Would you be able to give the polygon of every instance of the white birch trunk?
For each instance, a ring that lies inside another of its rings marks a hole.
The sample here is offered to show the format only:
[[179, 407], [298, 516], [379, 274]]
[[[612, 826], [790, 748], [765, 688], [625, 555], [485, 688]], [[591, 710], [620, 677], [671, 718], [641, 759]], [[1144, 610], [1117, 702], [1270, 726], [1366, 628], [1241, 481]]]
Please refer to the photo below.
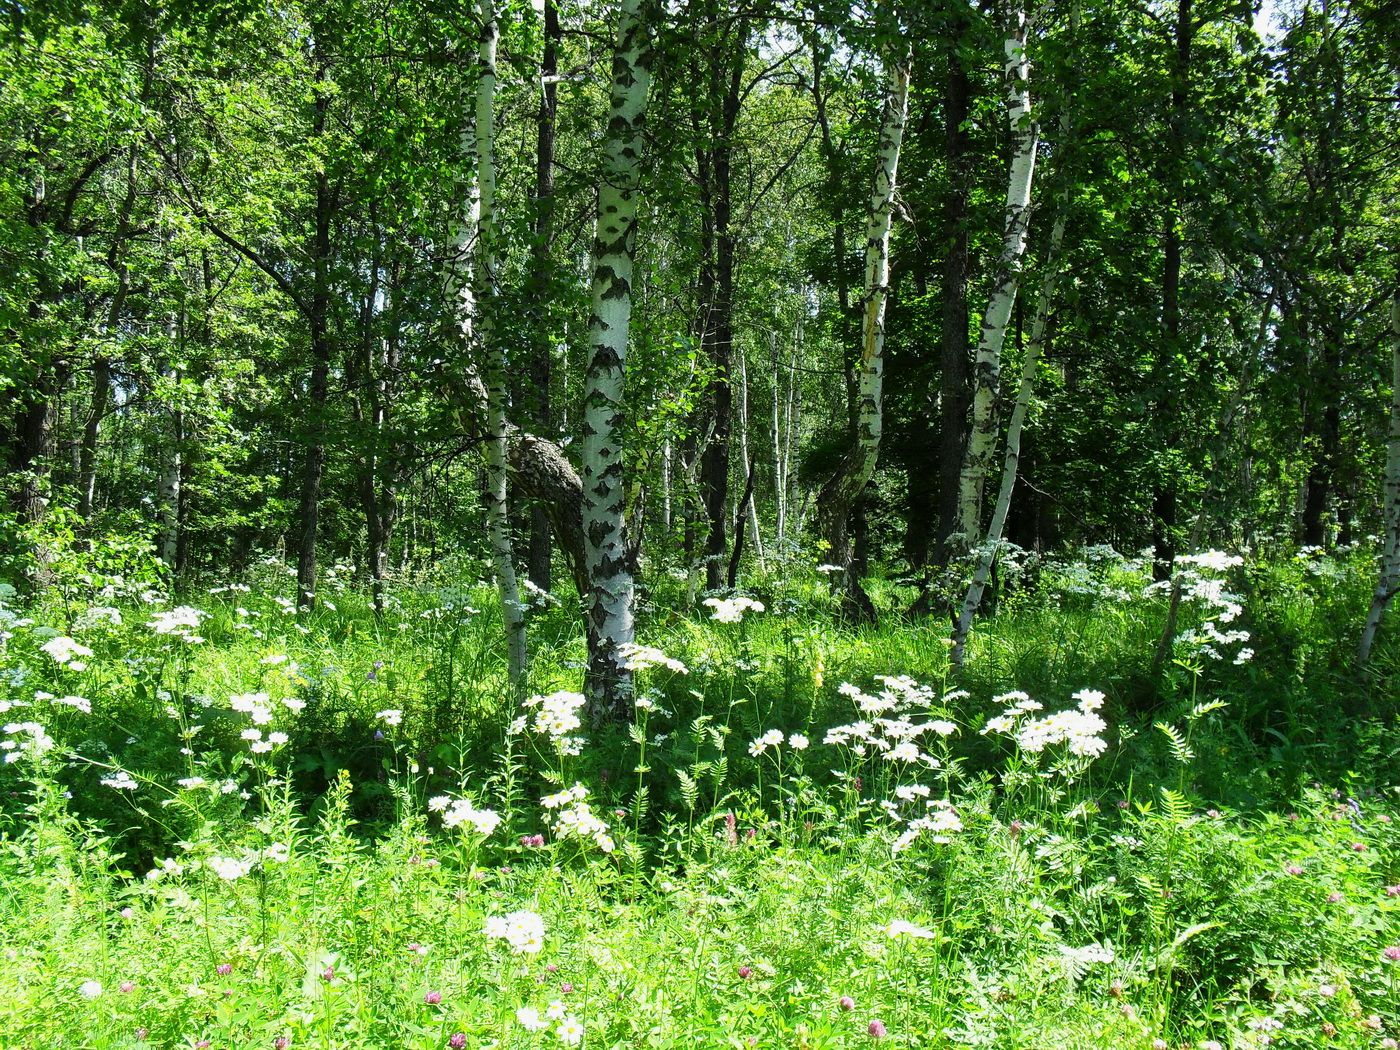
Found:
[[634, 580], [625, 519], [623, 387], [629, 336], [637, 209], [644, 122], [650, 81], [650, 39], [640, 0], [622, 0], [613, 63], [604, 160], [599, 189], [591, 287], [590, 356], [585, 381], [582, 445], [582, 505], [586, 570], [591, 590], [584, 598], [589, 644], [589, 664], [586, 691], [594, 719], [630, 717], [631, 677], [617, 650], [634, 638]]
[[177, 409], [173, 411], [171, 417], [172, 427], [171, 442], [167, 450], [159, 487], [161, 524], [158, 547], [159, 558], [171, 572], [175, 569], [178, 551], [179, 531], [179, 511], [181, 492], [183, 427], [183, 413]]
[[495, 282], [498, 269], [495, 158], [495, 96], [497, 79], [496, 58], [499, 30], [493, 0], [478, 0], [477, 78], [473, 118], [461, 134], [461, 156], [474, 158], [475, 177], [469, 185], [454, 239], [454, 265], [449, 281], [456, 300], [458, 324], [464, 342], [486, 366], [486, 506], [488, 535], [506, 635], [508, 677], [517, 694], [525, 689], [528, 660], [526, 631], [514, 563], [507, 504], [507, 393], [505, 352], [495, 334]]
[[848, 611], [873, 616], [873, 609], [852, 607], [869, 605], [851, 567], [852, 554], [847, 529], [850, 512], [877, 468], [883, 425], [882, 413], [884, 324], [889, 275], [889, 246], [897, 171], [908, 108], [910, 56], [906, 53], [887, 60], [888, 81], [875, 172], [870, 191], [866, 236], [861, 360], [859, 377], [856, 446], [850, 459], [822, 491], [818, 511], [833, 562], [845, 570], [832, 576], [832, 584], [846, 595]]
[[1046, 271], [1040, 290], [1031, 332], [1022, 367], [1018, 392], [1008, 424], [1007, 440], [999, 491], [986, 534], [981, 544], [974, 573], [959, 614], [950, 658], [953, 666], [961, 666], [973, 617], [981, 603], [1000, 544], [1018, 474], [1022, 432], [1032, 399], [1049, 316], [1061, 274], [1059, 261], [1067, 219], [1066, 203], [1063, 199], [1051, 232]]
[[804, 285], [802, 309], [798, 315], [794, 338], [794, 345], [788, 369], [783, 425], [784, 433], [781, 461], [782, 497], [779, 507], [778, 544], [782, 548], [787, 535], [793, 494], [791, 465], [796, 432], [798, 386], [797, 381], [797, 371], [803, 347], [803, 322], [806, 305], [806, 290]]
[[981, 507], [985, 479], [995, 455], [1001, 355], [1005, 334], [1017, 294], [1028, 229], [1029, 209], [1039, 133], [1032, 119], [1027, 48], [1028, 24], [1025, 9], [1014, 9], [1005, 43], [1008, 121], [1015, 151], [1010, 162], [1004, 240], [990, 299], [982, 324], [973, 371], [974, 393], [972, 425], [960, 479], [959, 496], [959, 530], [968, 549], [981, 540]]
[[775, 557], [782, 560], [783, 534], [786, 512], [786, 481], [783, 471], [781, 411], [781, 382], [782, 369], [778, 359], [776, 321], [775, 315], [775, 327], [770, 344], [771, 400], [770, 429], [775, 496], [775, 528], [774, 547]]
[[[749, 444], [750, 411], [749, 406], [749, 381], [747, 372], [746, 353], [741, 342], [739, 349], [740, 381], [740, 408], [739, 429], [741, 462], [747, 490], [747, 479], [753, 468]], [[757, 497], [750, 493], [746, 510], [755, 554], [761, 570], [766, 573], [766, 562], [762, 537], [759, 530], [759, 520], [757, 510]]]
[[1394, 296], [1391, 309], [1392, 393], [1386, 464], [1383, 485], [1383, 511], [1384, 529], [1378, 578], [1359, 645], [1357, 658], [1359, 666], [1363, 668], [1367, 665], [1376, 634], [1387, 606], [1400, 588], [1400, 290]]

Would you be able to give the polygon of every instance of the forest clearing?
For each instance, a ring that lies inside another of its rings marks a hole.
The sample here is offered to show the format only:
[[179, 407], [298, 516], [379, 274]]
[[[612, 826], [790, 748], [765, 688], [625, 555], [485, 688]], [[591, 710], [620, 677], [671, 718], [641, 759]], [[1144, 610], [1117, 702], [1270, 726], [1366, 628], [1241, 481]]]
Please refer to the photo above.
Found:
[[1146, 0], [613, 1], [45, 0], [6, 6], [0, 69], [0, 1049], [963, 1048], [1400, 1048], [1400, 178], [1400, 17], [1384, 0]]

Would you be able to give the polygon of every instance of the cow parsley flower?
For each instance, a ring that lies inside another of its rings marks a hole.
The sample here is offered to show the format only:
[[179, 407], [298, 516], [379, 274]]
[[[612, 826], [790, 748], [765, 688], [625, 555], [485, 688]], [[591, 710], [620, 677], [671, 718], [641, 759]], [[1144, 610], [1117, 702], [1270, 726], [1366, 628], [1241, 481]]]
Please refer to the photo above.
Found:
[[712, 609], [711, 619], [720, 623], [739, 623], [746, 612], [762, 613], [766, 610], [763, 603], [744, 596], [735, 596], [727, 599], [713, 597], [705, 599], [703, 604]]
[[104, 786], [118, 790], [135, 790], [139, 785], [131, 776], [129, 772], [121, 770], [110, 776], [101, 779], [100, 783]]
[[61, 665], [69, 665], [77, 658], [91, 657], [94, 651], [69, 637], [60, 635], [52, 638], [39, 648]]

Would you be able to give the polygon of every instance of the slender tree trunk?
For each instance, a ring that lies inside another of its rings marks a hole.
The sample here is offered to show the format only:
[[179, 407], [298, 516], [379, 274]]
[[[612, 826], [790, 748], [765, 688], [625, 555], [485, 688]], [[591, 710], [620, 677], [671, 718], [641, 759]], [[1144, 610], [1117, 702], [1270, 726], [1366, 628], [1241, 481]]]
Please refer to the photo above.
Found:
[[748, 51], [748, 20], [740, 17], [723, 26], [718, 9], [707, 2], [697, 32], [710, 35], [705, 87], [697, 92], [698, 123], [702, 136], [698, 159], [705, 240], [709, 249], [702, 254], [701, 291], [701, 336], [714, 376], [707, 391], [708, 437], [701, 454], [699, 488], [708, 528], [705, 549], [706, 587], [712, 590], [721, 586], [725, 577], [725, 556], [728, 545], [729, 483], [733, 421], [733, 310], [736, 263], [736, 234], [732, 220], [733, 195], [732, 182], [733, 138], [739, 115], [744, 67]]
[[[777, 531], [777, 540], [780, 550], [787, 535], [787, 528], [792, 500], [792, 461], [797, 429], [799, 389], [797, 371], [802, 352], [803, 340], [803, 312], [799, 311], [794, 338], [794, 347], [787, 372], [786, 393], [783, 411], [783, 445], [780, 459], [782, 483], [782, 495], [779, 505], [780, 518]], [[803, 311], [806, 305], [805, 285], [803, 291]]]
[[96, 489], [96, 462], [101, 423], [105, 419], [111, 400], [111, 361], [103, 352], [94, 359], [92, 366], [92, 389], [88, 410], [84, 418], [78, 459], [79, 515], [86, 522], [91, 522], [94, 512]]
[[508, 473], [509, 435], [507, 419], [508, 383], [504, 348], [496, 332], [496, 275], [498, 271], [495, 156], [495, 100], [499, 30], [493, 0], [477, 0], [481, 27], [477, 45], [478, 73], [474, 117], [463, 141], [463, 151], [475, 154], [476, 178], [469, 192], [457, 242], [459, 251], [467, 256], [468, 278], [458, 289], [459, 322], [466, 343], [486, 365], [486, 448], [487, 470], [486, 501], [488, 534], [506, 634], [509, 681], [515, 692], [524, 694], [528, 654], [524, 617], [515, 570], [508, 506]]
[[1400, 291], [1396, 291], [1392, 300], [1390, 320], [1390, 332], [1392, 356], [1392, 393], [1387, 451], [1382, 497], [1384, 528], [1378, 577], [1358, 647], [1357, 662], [1363, 670], [1368, 664], [1376, 635], [1387, 607], [1400, 588]]
[[[1189, 83], [1194, 30], [1193, 0], [1178, 0], [1168, 133], [1167, 161], [1171, 165], [1163, 247], [1162, 326], [1164, 338], [1156, 371], [1158, 433], [1165, 449], [1177, 444], [1177, 388], [1180, 378], [1174, 361], [1180, 351], [1181, 326], [1180, 289], [1183, 257], [1182, 228], [1185, 190], [1186, 130], [1190, 104]], [[1153, 492], [1154, 559], [1153, 576], [1160, 581], [1171, 576], [1176, 550], [1177, 506], [1177, 480], [1170, 465], [1160, 470]]]
[[[321, 490], [325, 461], [325, 418], [329, 388], [331, 345], [328, 327], [331, 298], [330, 279], [330, 236], [335, 200], [327, 173], [322, 168], [314, 174], [315, 226], [311, 248], [313, 267], [313, 284], [307, 317], [312, 358], [306, 417], [305, 455], [299, 503], [300, 530], [297, 581], [299, 609], [308, 610], [314, 608], [317, 570], [317, 545]], [[329, 93], [318, 86], [314, 92], [313, 137], [318, 140], [325, 135], [330, 103]], [[329, 69], [324, 61], [318, 64], [320, 81], [328, 77]]]
[[640, 0], [622, 0], [614, 56], [593, 257], [590, 332], [591, 349], [585, 381], [582, 451], [582, 516], [588, 589], [585, 598], [590, 644], [587, 692], [591, 716], [596, 720], [629, 718], [633, 680], [617, 648], [634, 640], [633, 552], [628, 541], [625, 516], [623, 391], [631, 314], [633, 266], [644, 125], [651, 75], [650, 9]]
[[[88, 411], [84, 419], [78, 459], [79, 514], [85, 522], [90, 522], [93, 515], [96, 481], [96, 456], [101, 424], [105, 418], [111, 401], [111, 361], [104, 345], [92, 362], [92, 388]], [[131, 276], [126, 257], [130, 231], [130, 222], [137, 195], [138, 146], [132, 143], [127, 152], [127, 189], [118, 210], [117, 225], [108, 254], [108, 264], [117, 281], [107, 312], [103, 342], [114, 339], [131, 286]]]
[[[541, 317], [535, 328], [528, 367], [530, 395], [526, 398], [530, 425], [543, 435], [551, 433], [551, 372], [552, 334], [548, 312], [542, 304], [552, 290], [550, 253], [553, 225], [555, 183], [554, 166], [557, 118], [558, 49], [562, 34], [555, 0], [543, 0], [544, 41], [540, 67], [541, 97], [537, 123], [534, 241], [532, 245], [532, 279], [536, 287]], [[552, 584], [552, 550], [550, 518], [547, 509], [533, 503], [531, 510], [528, 562], [528, 578], [539, 590], [550, 591]]]
[[943, 267], [941, 332], [937, 530], [934, 562], [944, 566], [955, 554], [952, 538], [958, 530], [958, 499], [960, 475], [966, 453], [971, 393], [969, 383], [969, 328], [968, 285], [970, 266], [969, 237], [969, 204], [972, 180], [970, 139], [966, 128], [972, 96], [972, 83], [962, 56], [968, 33], [967, 19], [959, 18], [947, 52], [948, 71], [944, 95], [945, 129], [945, 163], [949, 175], [943, 209], [949, 239]]
[[[762, 571], [766, 571], [766, 563], [755, 498], [753, 498], [754, 468], [749, 445], [750, 418], [749, 407], [749, 382], [745, 352], [741, 345], [739, 352], [740, 391], [739, 437], [741, 465], [746, 481], [746, 492], [741, 498], [740, 514], [736, 516], [736, 547], [738, 546], [737, 523], [746, 504], [749, 529], [752, 533], [755, 553]], [[736, 557], [731, 563], [737, 567], [738, 561]], [[730, 579], [727, 586], [734, 587], [734, 582]], [[736, 574], [732, 571], [728, 574], [732, 577]]]
[[1305, 415], [1306, 434], [1313, 456], [1307, 475], [1302, 519], [1304, 544], [1323, 547], [1327, 540], [1327, 512], [1334, 494], [1337, 467], [1341, 452], [1341, 410], [1342, 367], [1341, 336], [1334, 324], [1322, 323], [1313, 327], [1320, 329], [1321, 349], [1319, 358], [1309, 370], [1308, 411]]
[[863, 619], [873, 619], [874, 609], [855, 572], [849, 526], [852, 512], [876, 469], [883, 427], [883, 358], [885, 305], [888, 296], [890, 235], [897, 170], [908, 110], [909, 54], [887, 58], [887, 83], [875, 173], [870, 192], [866, 232], [865, 269], [859, 385], [857, 442], [833, 477], [823, 487], [817, 502], [821, 533], [830, 546], [829, 557], [842, 571], [831, 575], [832, 584], [842, 596], [846, 615]]
[[[57, 398], [67, 381], [61, 363], [44, 361], [45, 352], [36, 345], [34, 356], [38, 363], [33, 380], [19, 387], [3, 390], [4, 399], [14, 404], [14, 422], [5, 442], [8, 446], [8, 470], [17, 483], [12, 493], [12, 508], [24, 524], [37, 524], [42, 517], [48, 502], [49, 445], [57, 408]], [[28, 212], [28, 222], [39, 245], [35, 262], [36, 286], [28, 305], [29, 337], [37, 342], [49, 335], [43, 330], [43, 319], [48, 307], [59, 295], [50, 270], [50, 239], [46, 180], [41, 169], [33, 173]], [[47, 561], [47, 552], [39, 551], [40, 563]], [[41, 568], [41, 579], [48, 571]]]
[[1060, 275], [1060, 257], [1067, 219], [1066, 203], [1063, 199], [1052, 229], [1046, 263], [1047, 269], [1042, 282], [1028, 345], [1023, 360], [1018, 393], [1009, 419], [1003, 467], [997, 499], [983, 540], [980, 546], [975, 570], [958, 617], [950, 659], [954, 666], [962, 666], [972, 621], [981, 603], [1000, 545], [1018, 475], [1023, 428], [1034, 394], [1037, 372]]
[[982, 498], [986, 475], [995, 455], [1002, 346], [1018, 292], [1020, 274], [1027, 239], [1030, 199], [1039, 134], [1032, 118], [1029, 88], [1028, 23], [1024, 10], [1013, 10], [1005, 48], [1005, 75], [1008, 82], [1007, 109], [1010, 133], [1014, 144], [1008, 186], [1004, 240], [988, 307], [983, 321], [974, 366], [974, 392], [972, 426], [960, 480], [959, 503], [959, 530], [967, 547], [975, 547], [982, 538]]
[[159, 489], [160, 527], [158, 553], [161, 560], [173, 574], [176, 568], [180, 534], [180, 510], [182, 498], [184, 424], [184, 412], [176, 407], [171, 413], [171, 428], [170, 443], [166, 451]]

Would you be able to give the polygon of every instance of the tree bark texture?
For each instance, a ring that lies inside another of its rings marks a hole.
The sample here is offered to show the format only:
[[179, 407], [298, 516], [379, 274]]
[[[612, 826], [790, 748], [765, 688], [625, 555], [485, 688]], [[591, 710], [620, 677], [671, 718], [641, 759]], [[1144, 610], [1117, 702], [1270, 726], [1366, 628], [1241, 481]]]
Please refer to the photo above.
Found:
[[591, 289], [590, 352], [585, 380], [582, 438], [582, 518], [588, 587], [583, 597], [591, 640], [586, 688], [591, 716], [596, 720], [629, 718], [632, 680], [617, 648], [632, 642], [634, 633], [633, 553], [628, 540], [625, 513], [624, 405], [623, 393], [631, 314], [633, 267], [645, 115], [650, 84], [651, 40], [644, 0], [622, 0], [613, 60], [609, 109], [595, 235]]
[[858, 422], [855, 444], [830, 480], [823, 485], [818, 501], [819, 529], [829, 545], [828, 558], [842, 570], [831, 575], [832, 584], [841, 593], [846, 615], [869, 620], [875, 612], [854, 570], [850, 526], [851, 513], [876, 470], [883, 428], [884, 315], [888, 293], [890, 237], [898, 165], [908, 110], [910, 56], [906, 53], [887, 60], [885, 98], [866, 226], [864, 294], [862, 304], [861, 350], [858, 386]]
[[1028, 21], [1024, 10], [1013, 10], [1005, 45], [1005, 74], [1007, 82], [1007, 112], [1013, 152], [1010, 165], [1003, 244], [976, 352], [973, 373], [974, 390], [972, 424], [959, 485], [959, 528], [964, 545], [973, 549], [982, 539], [982, 499], [986, 476], [995, 457], [1002, 348], [1016, 298], [1028, 232], [1031, 193], [1039, 135], [1032, 116], [1029, 86]]

